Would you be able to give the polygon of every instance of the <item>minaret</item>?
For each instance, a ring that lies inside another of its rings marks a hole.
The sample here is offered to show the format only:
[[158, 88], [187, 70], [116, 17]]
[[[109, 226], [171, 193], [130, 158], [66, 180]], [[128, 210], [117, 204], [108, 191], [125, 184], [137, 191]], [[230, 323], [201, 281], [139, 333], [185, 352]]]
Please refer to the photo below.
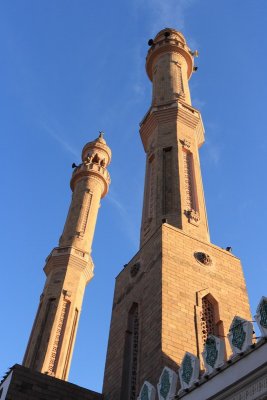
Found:
[[72, 356], [85, 288], [88, 282], [92, 279], [94, 267], [91, 255], [91, 249], [100, 201], [107, 193], [110, 182], [110, 178], [107, 168], [111, 159], [111, 151], [103, 137], [101, 132], [99, 137], [95, 140], [86, 144], [82, 151], [82, 161], [80, 165], [74, 167], [70, 185], [73, 192], [72, 199], [64, 229], [59, 241], [59, 246], [53, 249], [51, 253], [47, 258], [44, 270], [47, 277], [43, 292], [40, 298], [40, 302], [23, 362], [24, 366], [67, 381]]
[[194, 69], [192, 53], [188, 47], [184, 37], [181, 33], [171, 29], [167, 29], [160, 32], [155, 38], [149, 42], [151, 47], [148, 52], [146, 63], [147, 74], [153, 85], [152, 105], [142, 122], [140, 132], [146, 155], [146, 171], [145, 188], [141, 234], [141, 247], [161, 224], [163, 220], [189, 234], [204, 240], [209, 240], [209, 235], [199, 159], [198, 149], [204, 142], [204, 130], [200, 113], [192, 107], [188, 82]]
[[[183, 35], [172, 29], [164, 29], [158, 33], [154, 39], [149, 40], [149, 49], [146, 61], [146, 71], [153, 85], [152, 104], [140, 125], [140, 133], [146, 155], [146, 172], [140, 249], [137, 253], [117, 276], [114, 297], [103, 388], [104, 395], [111, 400], [135, 400], [145, 379], [156, 386], [164, 365], [177, 371], [186, 351], [200, 357], [208, 334], [212, 333], [224, 338], [227, 334], [234, 315], [238, 315], [251, 321], [249, 302], [241, 264], [239, 259], [230, 252], [210, 243], [198, 150], [204, 141], [204, 130], [200, 112], [191, 105], [190, 92], [188, 82], [194, 70], [194, 57], [197, 53], [190, 50]], [[227, 357], [232, 353], [227, 342], [226, 343]]]

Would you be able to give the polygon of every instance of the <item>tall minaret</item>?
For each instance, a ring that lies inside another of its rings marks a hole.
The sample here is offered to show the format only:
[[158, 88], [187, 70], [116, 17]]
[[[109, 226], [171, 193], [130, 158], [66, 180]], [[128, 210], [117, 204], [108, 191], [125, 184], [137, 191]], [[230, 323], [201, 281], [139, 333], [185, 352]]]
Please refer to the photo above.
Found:
[[199, 159], [198, 149], [204, 142], [204, 130], [200, 113], [192, 107], [188, 82], [194, 69], [192, 53], [188, 47], [182, 34], [172, 29], [167, 29], [160, 32], [155, 38], [149, 42], [150, 46], [146, 61], [146, 71], [153, 85], [152, 105], [149, 111], [141, 123], [140, 133], [146, 154], [146, 171], [145, 188], [141, 234], [141, 246], [149, 238], [162, 223], [164, 219], [170, 224], [200, 239], [209, 240], [209, 235]]
[[[149, 48], [146, 63], [147, 74], [153, 85], [152, 104], [140, 125], [140, 133], [146, 155], [146, 171], [140, 249], [116, 278], [116, 283], [113, 306], [103, 389], [104, 395], [111, 400], [135, 400], [145, 379], [156, 386], [164, 365], [177, 371], [186, 351], [199, 357], [209, 333], [224, 337], [228, 332], [233, 318], [236, 314], [250, 321], [251, 316], [246, 288], [240, 260], [230, 252], [210, 243], [198, 150], [204, 141], [204, 130], [200, 112], [191, 105], [190, 92], [188, 82], [194, 69], [194, 57], [197, 53], [190, 50], [183, 35], [172, 29], [164, 29], [158, 33], [154, 39], [149, 40]], [[232, 353], [226, 342], [226, 351], [228, 356]]]
[[23, 362], [25, 366], [61, 379], [66, 380], [68, 376], [82, 304], [85, 288], [88, 282], [92, 279], [94, 267], [91, 255], [91, 249], [100, 201], [107, 193], [110, 182], [110, 178], [107, 168], [111, 159], [111, 151], [101, 133], [96, 140], [86, 144], [82, 151], [82, 161], [80, 165], [75, 167], [70, 184], [73, 193], [70, 207], [62, 235], [59, 241], [59, 246], [53, 249], [51, 253], [47, 258], [44, 270], [47, 277], [43, 292], [40, 298], [40, 302]]

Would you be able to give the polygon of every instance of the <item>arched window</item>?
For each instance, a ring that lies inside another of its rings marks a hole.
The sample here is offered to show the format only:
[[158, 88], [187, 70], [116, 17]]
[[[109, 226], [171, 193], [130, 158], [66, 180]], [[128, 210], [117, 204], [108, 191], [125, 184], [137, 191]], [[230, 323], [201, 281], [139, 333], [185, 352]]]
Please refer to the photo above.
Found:
[[187, 210], [191, 210], [197, 213], [199, 212], [199, 207], [198, 202], [196, 185], [195, 172], [194, 161], [192, 152], [186, 149], [183, 149], [183, 157], [184, 175], [185, 195], [186, 206]]
[[123, 362], [122, 382], [121, 389], [121, 393], [120, 400], [135, 400], [137, 395], [136, 391], [138, 358], [139, 336], [139, 319], [138, 304], [134, 302], [128, 314], [128, 320], [127, 329], [125, 333], [124, 355]]
[[211, 334], [220, 337], [224, 337], [223, 323], [220, 319], [218, 302], [215, 299], [211, 294], [208, 294], [203, 297], [201, 301], [200, 318], [201, 331], [202, 341], [203, 346], [205, 345], [208, 335]]
[[203, 343], [204, 345], [206, 341], [209, 334], [217, 335], [217, 329], [215, 321], [215, 313], [214, 306], [207, 296], [206, 296], [202, 298], [202, 302], [201, 321], [201, 327]]
[[99, 155], [96, 153], [93, 157], [92, 162], [95, 163], [99, 163], [100, 159]]

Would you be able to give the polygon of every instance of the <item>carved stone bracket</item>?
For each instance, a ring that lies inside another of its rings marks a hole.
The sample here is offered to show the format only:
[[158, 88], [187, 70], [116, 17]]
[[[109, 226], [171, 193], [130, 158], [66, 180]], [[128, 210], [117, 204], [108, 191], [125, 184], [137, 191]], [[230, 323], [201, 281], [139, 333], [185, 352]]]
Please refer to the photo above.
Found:
[[180, 139], [180, 143], [181, 143], [183, 147], [185, 147], [189, 149], [191, 145], [191, 142], [190, 141], [186, 139], [182, 139], [181, 141]]
[[73, 292], [63, 289], [62, 292], [64, 297], [71, 297], [72, 293]]
[[198, 211], [196, 211], [192, 209], [188, 210], [185, 210], [185, 214], [187, 217], [188, 218], [188, 222], [192, 223], [193, 224], [198, 226], [200, 221], [200, 217]]

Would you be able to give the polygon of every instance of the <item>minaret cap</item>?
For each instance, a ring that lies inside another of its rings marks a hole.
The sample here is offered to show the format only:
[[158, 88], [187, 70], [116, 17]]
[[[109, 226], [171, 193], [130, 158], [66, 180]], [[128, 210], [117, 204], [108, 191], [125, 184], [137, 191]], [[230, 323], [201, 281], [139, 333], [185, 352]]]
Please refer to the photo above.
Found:
[[194, 60], [192, 56], [190, 48], [187, 46], [186, 41], [182, 33], [175, 30], [171, 28], [165, 28], [156, 35], [154, 39], [150, 39], [148, 43], [151, 46], [148, 52], [146, 60], [146, 70], [150, 80], [152, 81], [152, 72], [153, 64], [155, 60], [160, 54], [165, 53], [173, 52], [180, 53], [185, 59], [187, 63], [187, 76], [189, 80], [193, 70]]
[[100, 131], [102, 132], [99, 132], [99, 136], [93, 141], [92, 142], [88, 142], [84, 147], [82, 151], [82, 160], [84, 161], [88, 158], [88, 153], [92, 152], [92, 151], [97, 153], [98, 151], [101, 153], [105, 152], [106, 158], [105, 156], [106, 161], [106, 165], [109, 165], [111, 160], [111, 150], [106, 143], [106, 141], [104, 138], [104, 132]]

